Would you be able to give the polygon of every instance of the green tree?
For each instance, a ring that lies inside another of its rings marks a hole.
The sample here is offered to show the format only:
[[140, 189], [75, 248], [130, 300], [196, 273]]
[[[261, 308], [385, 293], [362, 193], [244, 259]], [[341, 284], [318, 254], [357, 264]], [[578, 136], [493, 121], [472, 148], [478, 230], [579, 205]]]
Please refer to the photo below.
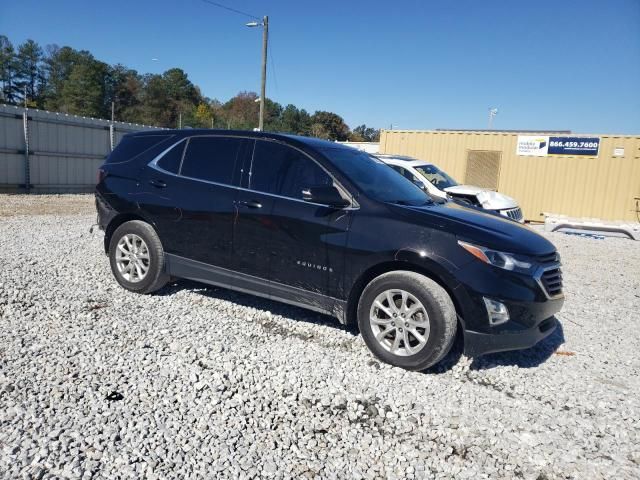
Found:
[[117, 64], [108, 68], [106, 79], [105, 107], [108, 113], [111, 109], [112, 101], [114, 105], [114, 115], [117, 120], [136, 121], [140, 121], [140, 99], [142, 92], [142, 83], [140, 77], [136, 71], [128, 68], [121, 64]]
[[210, 105], [205, 102], [201, 102], [197, 107], [194, 115], [197, 123], [195, 126], [206, 128], [211, 128], [213, 124], [213, 111]]
[[48, 45], [45, 50], [44, 67], [45, 74], [47, 78], [45, 91], [43, 92], [45, 108], [54, 111], [66, 111], [63, 105], [63, 88], [69, 77], [74, 66], [82, 62], [87, 63], [95, 61], [94, 57], [87, 51], [78, 51], [68, 47], [61, 48], [56, 45]]
[[310, 128], [310, 135], [314, 137], [327, 140], [330, 139], [330, 134], [322, 123], [313, 123]]
[[172, 128], [177, 128], [179, 124], [179, 119], [182, 114], [182, 126], [193, 126], [195, 119], [195, 112], [197, 105], [201, 102], [202, 97], [198, 90], [191, 82], [183, 70], [175, 68], [166, 71], [162, 75], [148, 74], [143, 77], [142, 111], [143, 123]]
[[61, 105], [63, 110], [73, 114], [94, 117], [99, 117], [104, 118], [108, 116], [105, 106], [105, 99], [106, 87], [105, 80], [108, 70], [108, 65], [93, 59], [92, 61], [81, 61], [73, 66], [68, 78], [64, 83], [61, 94]]
[[0, 100], [5, 103], [15, 103], [17, 100], [15, 80], [16, 75], [15, 66], [15, 50], [8, 37], [0, 34], [0, 82], [2, 82], [2, 87], [0, 91]]
[[[277, 102], [275, 102], [268, 98], [266, 98], [265, 102], [265, 106], [264, 129], [267, 131], [273, 131], [275, 132], [282, 131], [282, 117], [283, 109], [281, 105]], [[258, 116], [259, 119], [259, 113]]]
[[227, 128], [246, 130], [251, 130], [258, 126], [259, 104], [256, 100], [258, 99], [258, 95], [254, 92], [243, 91], [239, 93], [224, 104], [223, 108], [227, 122]]
[[369, 128], [364, 124], [354, 128], [351, 135], [350, 140], [353, 141], [378, 142], [379, 140], [380, 133], [379, 129]]
[[16, 58], [15, 68], [16, 72], [16, 87], [23, 100], [25, 95], [28, 102], [33, 102], [34, 106], [39, 99], [39, 80], [42, 76], [42, 65], [43, 53], [42, 48], [34, 41], [29, 39], [19, 46]]
[[311, 117], [307, 111], [303, 109], [298, 109], [294, 104], [289, 104], [284, 109], [281, 116], [281, 130], [284, 132], [300, 135], [310, 135], [311, 131]]
[[[326, 138], [331, 140], [344, 141], [348, 139], [350, 131], [349, 128], [340, 116], [332, 112], [320, 111], [316, 111], [311, 119], [312, 123], [312, 127], [315, 126], [315, 132], [321, 133], [318, 135], [312, 131], [312, 135], [317, 136], [320, 138]], [[322, 130], [318, 128], [317, 125], [322, 126]]]
[[172, 69], [165, 71], [162, 76], [163, 80], [165, 83], [166, 93], [169, 98], [175, 101], [187, 101], [196, 105], [201, 98], [201, 96], [198, 90], [188, 78], [187, 74], [182, 69], [176, 68], [172, 68]]

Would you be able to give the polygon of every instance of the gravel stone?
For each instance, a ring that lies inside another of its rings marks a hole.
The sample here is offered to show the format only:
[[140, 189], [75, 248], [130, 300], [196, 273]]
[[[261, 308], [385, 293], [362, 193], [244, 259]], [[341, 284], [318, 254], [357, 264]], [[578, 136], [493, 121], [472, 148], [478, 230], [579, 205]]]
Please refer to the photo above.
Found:
[[[640, 334], [640, 243], [622, 239], [597, 240], [559, 234], [546, 234], [562, 252], [567, 300], [558, 318], [562, 327], [538, 346], [525, 351], [489, 355], [475, 359], [454, 356], [428, 372], [407, 372], [375, 361], [358, 335], [327, 316], [223, 289], [176, 280], [156, 294], [147, 297], [126, 292], [113, 280], [100, 234], [88, 232], [95, 219], [91, 196], [0, 196], [0, 478], [367, 478], [416, 478], [634, 479], [640, 477]], [[115, 402], [106, 399], [116, 391], [122, 398]]]

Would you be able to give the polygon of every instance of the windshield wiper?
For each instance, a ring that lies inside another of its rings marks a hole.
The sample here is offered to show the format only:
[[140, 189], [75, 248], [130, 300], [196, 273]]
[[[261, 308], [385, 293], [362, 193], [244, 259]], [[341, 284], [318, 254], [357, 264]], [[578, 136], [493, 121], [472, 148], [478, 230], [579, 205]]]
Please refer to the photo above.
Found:
[[431, 204], [434, 202], [430, 199], [426, 199], [423, 203], [418, 203], [412, 202], [405, 200], [392, 200], [388, 202], [390, 203], [405, 206], [417, 206], [415, 207]]

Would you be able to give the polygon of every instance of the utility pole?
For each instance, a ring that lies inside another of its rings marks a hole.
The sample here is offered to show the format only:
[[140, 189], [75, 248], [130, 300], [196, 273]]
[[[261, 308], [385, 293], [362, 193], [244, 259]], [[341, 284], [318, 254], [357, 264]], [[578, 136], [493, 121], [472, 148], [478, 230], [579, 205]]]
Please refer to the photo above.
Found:
[[112, 124], [114, 122], [115, 112], [115, 103], [113, 100], [111, 103], [111, 120]]
[[261, 78], [261, 88], [259, 100], [260, 104], [259, 119], [259, 123], [258, 130], [263, 132], [264, 122], [266, 91], [267, 59], [268, 49], [268, 16], [264, 16], [261, 23], [253, 21], [246, 24], [247, 27], [257, 27], [261, 26], [263, 29], [262, 61]]
[[267, 63], [268, 41], [268, 16], [263, 16], [263, 39], [262, 62], [262, 72], [261, 87], [260, 102], [259, 125], [259, 130], [263, 132], [265, 108], [266, 86]]
[[182, 127], [182, 114], [183, 113], [179, 112], [179, 118], [178, 129], [181, 129]]

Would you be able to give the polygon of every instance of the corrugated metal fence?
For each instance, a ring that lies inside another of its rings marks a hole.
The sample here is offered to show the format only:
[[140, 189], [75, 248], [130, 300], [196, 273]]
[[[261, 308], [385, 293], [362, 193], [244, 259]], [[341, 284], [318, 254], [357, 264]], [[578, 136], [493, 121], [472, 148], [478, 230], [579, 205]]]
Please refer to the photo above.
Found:
[[67, 192], [91, 191], [95, 183], [97, 169], [105, 157], [126, 133], [156, 128], [148, 126], [90, 118], [4, 105], [0, 105], [0, 191]]
[[[517, 155], [518, 132], [416, 131], [393, 130], [381, 132], [380, 153], [407, 155], [436, 164], [460, 182], [481, 183], [486, 175], [494, 176], [485, 186], [493, 187], [497, 185], [497, 190], [515, 198], [521, 203], [526, 220], [543, 220], [543, 212], [580, 217], [591, 217], [609, 220], [626, 220], [637, 221], [640, 208], [640, 136], [592, 135], [574, 135], [583, 137], [594, 136], [600, 139], [598, 156], [590, 157], [566, 155], [537, 157]], [[492, 162], [485, 162], [486, 171], [478, 174], [478, 159], [491, 156]]]

